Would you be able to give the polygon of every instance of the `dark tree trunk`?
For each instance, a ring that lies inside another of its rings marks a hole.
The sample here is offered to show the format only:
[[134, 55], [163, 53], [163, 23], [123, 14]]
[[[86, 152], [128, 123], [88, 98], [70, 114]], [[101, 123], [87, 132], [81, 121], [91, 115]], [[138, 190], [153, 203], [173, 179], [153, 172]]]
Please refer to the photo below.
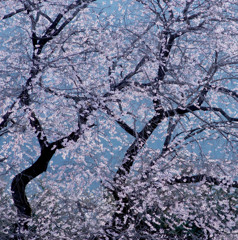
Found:
[[54, 154], [56, 150], [57, 149], [52, 149], [53, 145], [51, 143], [49, 146], [42, 148], [40, 157], [37, 160], [34, 164], [20, 173], [15, 176], [12, 182], [11, 187], [12, 195], [14, 202], [14, 204], [17, 208], [18, 212], [19, 220], [15, 226], [15, 239], [19, 240], [20, 239], [24, 239], [24, 232], [28, 231], [28, 224], [27, 224], [31, 216], [32, 212], [31, 208], [26, 196], [25, 189], [28, 183], [39, 175], [47, 170], [47, 167], [49, 162]]
[[56, 149], [52, 150], [52, 146], [48, 146], [50, 147], [43, 148], [40, 156], [34, 164], [20, 173], [15, 176], [12, 182], [11, 188], [13, 200], [14, 200], [14, 203], [18, 210], [18, 213], [24, 216], [31, 217], [31, 208], [29, 204], [25, 193], [25, 189], [28, 183], [33, 179], [39, 175], [47, 170], [47, 168], [48, 164], [55, 152], [55, 150]]

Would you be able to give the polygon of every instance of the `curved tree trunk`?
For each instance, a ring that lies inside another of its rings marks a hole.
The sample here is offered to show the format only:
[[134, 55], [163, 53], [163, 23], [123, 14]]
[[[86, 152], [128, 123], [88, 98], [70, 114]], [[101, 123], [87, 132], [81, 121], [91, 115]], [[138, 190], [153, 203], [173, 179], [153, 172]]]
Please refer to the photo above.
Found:
[[14, 203], [18, 210], [18, 213], [23, 216], [31, 217], [31, 208], [26, 196], [25, 191], [25, 189], [28, 183], [33, 179], [39, 175], [47, 170], [47, 168], [48, 164], [55, 152], [55, 148], [53, 151], [51, 146], [44, 148], [41, 150], [41, 154], [40, 156], [34, 164], [20, 173], [15, 176], [12, 182], [11, 187], [12, 195], [14, 202]]
[[20, 173], [15, 176], [12, 182], [11, 186], [12, 196], [14, 201], [14, 205], [17, 207], [19, 220], [15, 226], [15, 238], [13, 238], [18, 240], [22, 239], [25, 239], [24, 235], [28, 230], [28, 223], [30, 216], [31, 218], [32, 211], [25, 192], [25, 189], [27, 185], [30, 181], [38, 176], [42, 173], [46, 171], [49, 162], [53, 156], [56, 150], [57, 149], [52, 149], [52, 145], [46, 147], [41, 150], [41, 154], [40, 156], [34, 164]]

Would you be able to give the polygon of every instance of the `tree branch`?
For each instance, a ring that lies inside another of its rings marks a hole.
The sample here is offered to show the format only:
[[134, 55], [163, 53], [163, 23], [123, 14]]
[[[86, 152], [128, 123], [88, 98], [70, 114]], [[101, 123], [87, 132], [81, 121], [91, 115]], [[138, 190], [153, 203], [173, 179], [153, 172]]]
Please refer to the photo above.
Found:
[[130, 173], [131, 166], [133, 165], [135, 156], [137, 155], [139, 151], [143, 148], [146, 142], [153, 132], [157, 127], [159, 123], [161, 123], [164, 119], [168, 117], [172, 117], [176, 115], [183, 115], [186, 113], [193, 112], [201, 110], [202, 111], [212, 111], [219, 112], [230, 122], [234, 121], [238, 121], [238, 118], [233, 118], [226, 114], [225, 111], [220, 108], [212, 107], [203, 107], [192, 105], [184, 109], [178, 108], [172, 110], [164, 111], [164, 110], [159, 113], [155, 114], [145, 126], [138, 134], [137, 138], [135, 140], [132, 144], [128, 149], [123, 159], [122, 165], [119, 168], [116, 173], [114, 178], [114, 182], [117, 182], [121, 184], [125, 181], [125, 176]]
[[[42, 37], [38, 38], [39, 40], [37, 44], [38, 46], [37, 55], [39, 55], [42, 51], [42, 50], [46, 43], [47, 43], [54, 38], [53, 37], [57, 36], [77, 15], [81, 10], [86, 8], [90, 3], [96, 1], [96, 0], [79, 0], [74, 3], [76, 4], [70, 4], [70, 5], [66, 7], [66, 9], [63, 14], [59, 13], [56, 17], [54, 21], [52, 23], [47, 29], [45, 33]], [[66, 19], [57, 30], [57, 26], [65, 14], [74, 8], [78, 8], [72, 13], [72, 16]]]
[[121, 90], [130, 84], [128, 81], [128, 80], [138, 73], [138, 70], [145, 64], [148, 59], [147, 55], [146, 57], [145, 55], [136, 66], [134, 71], [129, 73], [129, 74], [126, 75], [122, 81], [118, 84], [114, 86], [113, 85], [113, 90]]
[[37, 134], [37, 138], [39, 142], [41, 149], [42, 149], [48, 146], [49, 144], [47, 140], [47, 137], [45, 135], [41, 125], [34, 112], [32, 110], [30, 116], [30, 118], [29, 116], [31, 126], [35, 129], [35, 133]]
[[233, 182], [228, 181], [225, 179], [221, 180], [217, 178], [209, 176], [208, 176], [205, 174], [197, 174], [199, 175], [187, 176], [176, 177], [169, 180], [166, 180], [166, 184], [167, 183], [171, 185], [172, 185], [180, 183], [184, 184], [187, 183], [199, 183], [197, 182], [211, 183], [218, 186], [220, 185], [230, 187], [238, 188], [238, 181], [231, 181]]
[[5, 158], [0, 158], [0, 163], [5, 161], [7, 158], [8, 157], [3, 157]]
[[199, 94], [199, 97], [197, 101], [197, 105], [201, 106], [203, 103], [207, 94], [210, 89], [210, 87], [209, 83], [212, 79], [215, 73], [217, 72], [218, 68], [217, 62], [218, 58], [218, 53], [219, 52], [215, 51], [215, 59], [208, 71], [208, 72], [207, 76], [208, 75], [205, 79], [206, 80], [206, 84], [204, 86], [202, 90]]
[[237, 100], [238, 100], [238, 93], [235, 91], [233, 91], [229, 89], [222, 87], [220, 87], [209, 85], [210, 88], [215, 90], [216, 91], [227, 94], [227, 95], [231, 96]]
[[108, 115], [112, 117], [124, 130], [132, 136], [135, 137], [137, 137], [137, 132], [135, 131], [121, 119], [116, 117], [114, 114], [108, 107], [104, 105], [103, 107], [101, 104], [101, 107], [105, 109]]
[[8, 122], [9, 120], [9, 118], [12, 113], [12, 109], [14, 107], [15, 103], [14, 104], [10, 109], [11, 109], [11, 110], [6, 113], [2, 116], [2, 121], [0, 123], [0, 130], [4, 129], [3, 128], [7, 127]]
[[4, 16], [3, 16], [2, 20], [7, 19], [17, 14], [26, 10], [28, 9], [25, 7], [23, 8], [17, 9], [17, 10], [8, 14]]
[[[101, 108], [106, 110], [106, 113], [114, 119], [125, 131], [134, 137], [138, 136], [137, 135], [137, 133], [127, 124], [121, 119], [120, 118], [116, 118], [113, 112], [104, 104], [100, 104], [100, 106]], [[53, 94], [57, 96], [61, 96], [67, 99], [71, 99], [75, 101], [77, 103], [82, 100], [89, 100], [88, 98], [82, 97], [73, 96], [66, 94], [60, 94], [53, 90], [49, 88], [42, 86], [42, 84], [39, 84], [45, 91]]]
[[174, 122], [173, 123], [173, 119], [169, 119], [168, 128], [167, 127], [167, 132], [164, 142], [162, 150], [160, 155], [162, 156], [163, 154], [169, 150], [169, 148], [168, 147], [171, 140], [172, 134], [179, 121], [179, 119]]
[[67, 142], [72, 141], [77, 142], [77, 141], [79, 138], [81, 134], [81, 132], [79, 128], [77, 131], [72, 132], [67, 136], [60, 139], [52, 143], [53, 147], [53, 148], [60, 149], [65, 148], [67, 143]]
[[221, 113], [229, 122], [235, 121], [236, 123], [238, 120], [238, 118], [234, 118], [229, 116], [223, 109], [216, 107], [200, 107], [201, 110], [206, 111], [212, 111]]

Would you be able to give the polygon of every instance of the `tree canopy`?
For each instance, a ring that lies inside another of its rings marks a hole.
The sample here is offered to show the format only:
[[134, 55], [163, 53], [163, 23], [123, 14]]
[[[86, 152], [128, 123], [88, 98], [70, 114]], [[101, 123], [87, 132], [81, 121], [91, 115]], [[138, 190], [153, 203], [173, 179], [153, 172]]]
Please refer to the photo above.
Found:
[[[115, 239], [220, 239], [225, 238], [236, 239], [237, 205], [238, 93], [238, 17], [238, 5], [236, 0], [182, 0], [178, 1], [164, 0], [116, 0], [112, 1], [92, 0], [20, 0], [6, 0], [0, 2], [1, 13], [0, 18], [0, 105], [0, 140], [1, 212], [0, 229], [3, 239]], [[13, 202], [9, 201], [10, 188]]]

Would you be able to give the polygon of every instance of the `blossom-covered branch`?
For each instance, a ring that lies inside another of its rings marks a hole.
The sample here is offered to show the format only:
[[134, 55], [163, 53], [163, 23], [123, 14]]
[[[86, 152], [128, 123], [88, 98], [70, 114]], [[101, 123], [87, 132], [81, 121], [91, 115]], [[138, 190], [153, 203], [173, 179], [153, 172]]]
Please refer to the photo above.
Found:
[[171, 184], [169, 185], [174, 185], [179, 183], [183, 184], [190, 183], [196, 183], [200, 182], [209, 183], [214, 185], [221, 186], [231, 187], [238, 188], [238, 181], [230, 181], [226, 179], [221, 180], [218, 178], [210, 176], [208, 176], [205, 174], [197, 174], [199, 175], [187, 176], [182, 176], [173, 178], [166, 181], [166, 183]]

